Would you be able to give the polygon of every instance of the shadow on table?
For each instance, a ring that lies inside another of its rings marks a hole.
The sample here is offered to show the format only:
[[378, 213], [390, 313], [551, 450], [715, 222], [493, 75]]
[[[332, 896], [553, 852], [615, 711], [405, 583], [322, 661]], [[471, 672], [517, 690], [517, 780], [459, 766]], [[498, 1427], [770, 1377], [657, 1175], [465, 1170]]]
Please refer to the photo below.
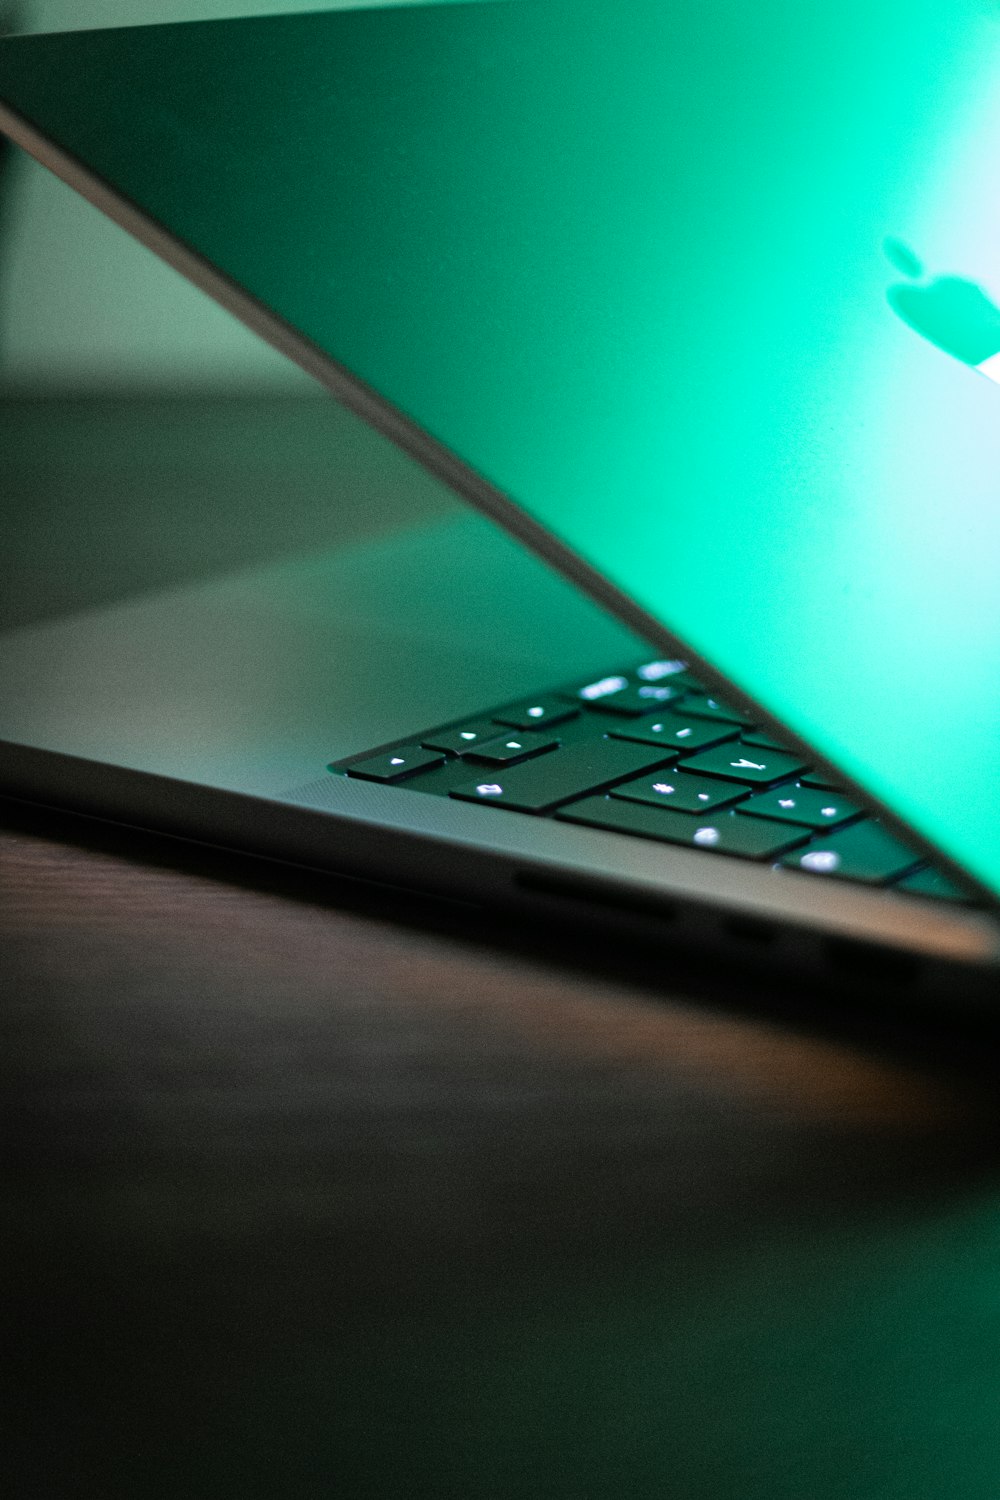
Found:
[[910, 1019], [876, 1017], [795, 988], [754, 987], [649, 950], [615, 954], [581, 932], [511, 928], [488, 915], [9, 806], [0, 936], [16, 981], [0, 1022], [0, 1094], [4, 1104], [6, 1451], [24, 1495], [582, 1497], [808, 1500], [995, 1500], [998, 1484], [1000, 1186], [993, 1038]]

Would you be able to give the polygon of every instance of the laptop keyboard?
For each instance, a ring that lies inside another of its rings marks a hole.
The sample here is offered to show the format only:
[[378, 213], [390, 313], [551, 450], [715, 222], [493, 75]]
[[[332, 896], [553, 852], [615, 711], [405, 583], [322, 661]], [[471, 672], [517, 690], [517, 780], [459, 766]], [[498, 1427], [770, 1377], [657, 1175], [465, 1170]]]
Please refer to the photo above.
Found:
[[703, 851], [708, 856], [724, 854], [831, 879], [892, 887], [905, 894], [963, 903], [969, 897], [795, 751], [755, 725], [752, 714], [715, 696], [678, 661], [656, 660], [531, 699], [501, 706], [465, 721], [414, 734], [405, 742], [329, 766], [331, 772], [482, 805], [498, 813], [540, 816]]

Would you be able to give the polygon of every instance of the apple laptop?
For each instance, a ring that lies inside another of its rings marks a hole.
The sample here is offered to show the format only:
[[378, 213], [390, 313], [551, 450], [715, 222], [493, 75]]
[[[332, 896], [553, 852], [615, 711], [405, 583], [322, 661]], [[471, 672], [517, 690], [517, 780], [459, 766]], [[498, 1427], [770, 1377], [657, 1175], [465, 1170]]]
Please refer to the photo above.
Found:
[[351, 11], [7, 39], [0, 47], [0, 124], [17, 141], [307, 370], [480, 513], [359, 545], [137, 598], [0, 638], [2, 773], [8, 791], [365, 876], [537, 911], [576, 913], [749, 961], [852, 974], [898, 995], [990, 1004], [996, 990], [1000, 883], [1000, 504], [1000, 217], [990, 187], [1000, 161], [1000, 23], [983, 0], [847, 0], [833, 9], [721, 0], [518, 0], [508, 3]]

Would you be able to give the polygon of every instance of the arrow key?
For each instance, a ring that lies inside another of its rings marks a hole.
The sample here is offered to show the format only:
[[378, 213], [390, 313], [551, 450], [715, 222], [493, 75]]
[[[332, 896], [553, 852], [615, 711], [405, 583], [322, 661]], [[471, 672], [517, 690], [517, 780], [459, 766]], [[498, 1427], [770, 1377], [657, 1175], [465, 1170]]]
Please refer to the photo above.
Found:
[[453, 755], [463, 756], [468, 754], [479, 745], [495, 738], [498, 734], [498, 724], [491, 720], [482, 720], [468, 723], [456, 728], [429, 732], [422, 737], [422, 745], [427, 749], [443, 751]]
[[384, 783], [391, 783], [403, 780], [421, 771], [443, 764], [446, 758], [443, 753], [429, 751], [418, 745], [407, 745], [351, 763], [346, 768], [348, 776]]
[[473, 748], [467, 755], [467, 759], [492, 765], [507, 765], [557, 748], [560, 743], [559, 739], [551, 736], [546, 737], [528, 734], [513, 734], [488, 741]]
[[542, 729], [571, 720], [578, 716], [579, 708], [555, 696], [543, 696], [532, 700], [508, 706], [496, 712], [494, 718], [496, 723], [521, 730]]

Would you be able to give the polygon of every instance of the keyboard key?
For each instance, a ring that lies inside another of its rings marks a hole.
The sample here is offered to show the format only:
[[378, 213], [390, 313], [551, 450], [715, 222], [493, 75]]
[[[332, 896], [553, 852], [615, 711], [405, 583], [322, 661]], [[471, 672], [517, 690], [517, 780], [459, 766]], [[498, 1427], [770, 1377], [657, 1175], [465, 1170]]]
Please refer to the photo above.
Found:
[[690, 686], [694, 686], [694, 681], [690, 677], [686, 669], [687, 664], [680, 660], [655, 660], [643, 663], [635, 668], [632, 675], [644, 682], [657, 683], [667, 679], [673, 681], [680, 678], [686, 681]]
[[622, 691], [588, 706], [599, 712], [634, 717], [648, 713], [651, 708], [679, 700], [685, 696], [683, 689], [670, 684], [640, 684], [627, 687]]
[[761, 729], [745, 729], [741, 735], [741, 739], [743, 743], [759, 748], [785, 751], [789, 753], [794, 753], [787, 744], [775, 739]]
[[973, 898], [936, 869], [928, 867], [910, 874], [898, 882], [895, 888], [909, 894], [955, 902], [973, 904]]
[[690, 751], [706, 748], [736, 738], [739, 729], [736, 725], [712, 723], [703, 719], [686, 719], [682, 709], [678, 714], [672, 711], [643, 720], [609, 728], [608, 733], [616, 737], [651, 744], [666, 744], [676, 746], [679, 750]]
[[809, 770], [808, 767], [798, 778], [802, 786], [804, 786], [830, 792], [843, 792], [842, 786], [829, 778], [826, 772]]
[[683, 712], [687, 715], [719, 721], [728, 722], [747, 727], [753, 727], [753, 719], [743, 711], [728, 704], [718, 697], [698, 693], [688, 695], [685, 699]]
[[384, 783], [401, 781], [420, 771], [441, 765], [446, 760], [443, 753], [427, 750], [418, 745], [406, 745], [399, 748], [357, 761], [346, 767], [348, 776]]
[[456, 728], [430, 732], [421, 737], [421, 744], [426, 748], [444, 751], [453, 755], [465, 755], [478, 744], [494, 739], [498, 734], [498, 726], [495, 720], [480, 720]]
[[804, 830], [759, 819], [739, 819], [734, 811], [724, 812], [708, 819], [612, 797], [594, 797], [561, 809], [555, 815], [561, 820], [631, 834], [679, 845], [756, 860], [771, 859], [808, 837]]
[[805, 769], [805, 764], [800, 758], [786, 752], [761, 750], [739, 744], [731, 743], [703, 751], [684, 761], [684, 769], [704, 775], [721, 777], [761, 786], [766, 786], [793, 776]]
[[783, 865], [813, 873], [873, 884], [883, 884], [905, 874], [923, 860], [919, 855], [904, 845], [872, 818], [850, 826], [828, 838], [813, 843], [801, 853], [793, 853], [780, 861]]
[[562, 699], [552, 696], [545, 696], [510, 706], [499, 711], [494, 715], [494, 722], [521, 730], [544, 728], [574, 719], [579, 713], [578, 708]]
[[569, 696], [586, 703], [594, 703], [625, 690], [629, 685], [629, 680], [626, 676], [619, 674], [613, 674], [569, 690]]
[[845, 798], [822, 791], [797, 785], [790, 785], [757, 794], [739, 808], [742, 814], [768, 817], [817, 829], [835, 826], [862, 815], [862, 809]]
[[725, 782], [692, 775], [676, 770], [638, 778], [620, 785], [612, 791], [613, 796], [690, 813], [706, 813], [715, 808], [730, 804], [747, 795], [747, 789]]
[[493, 765], [502, 765], [511, 764], [557, 748], [560, 742], [557, 737], [523, 734], [509, 736], [486, 742], [473, 748], [467, 753], [470, 760]]
[[571, 745], [505, 770], [483, 776], [482, 780], [452, 790], [451, 795], [461, 799], [528, 812], [539, 813], [654, 768], [675, 757], [672, 751], [602, 737], [595, 741]]

